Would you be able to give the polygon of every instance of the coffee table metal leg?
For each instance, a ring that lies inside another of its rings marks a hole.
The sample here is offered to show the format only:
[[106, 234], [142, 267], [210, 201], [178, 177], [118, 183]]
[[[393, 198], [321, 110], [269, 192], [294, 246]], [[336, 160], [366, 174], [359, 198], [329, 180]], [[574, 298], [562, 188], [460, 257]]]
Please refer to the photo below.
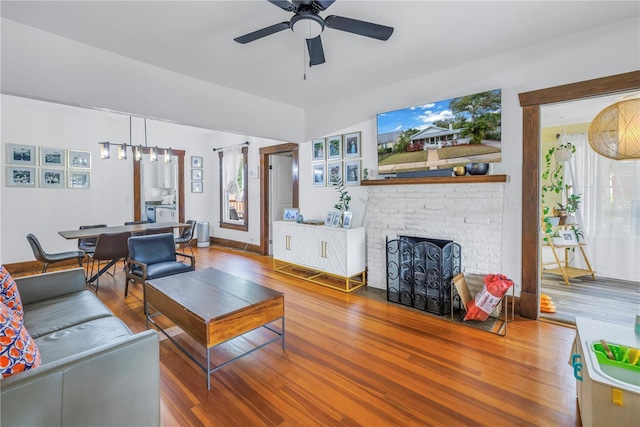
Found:
[[210, 366], [210, 348], [207, 348], [206, 350], [207, 366], [206, 372], [207, 378], [207, 389], [210, 390], [210, 384], [211, 376], [210, 378], [211, 373]]

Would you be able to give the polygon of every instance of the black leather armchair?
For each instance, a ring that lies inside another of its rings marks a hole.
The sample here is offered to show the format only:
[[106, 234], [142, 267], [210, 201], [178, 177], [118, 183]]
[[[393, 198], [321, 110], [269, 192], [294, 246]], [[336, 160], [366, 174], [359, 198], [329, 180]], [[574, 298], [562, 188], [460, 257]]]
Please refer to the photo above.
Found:
[[[129, 255], [127, 262], [126, 272], [125, 297], [127, 296], [129, 281], [137, 282], [142, 284], [144, 289], [144, 283], [148, 280], [185, 272], [191, 271], [195, 269], [195, 257], [181, 252], [176, 252], [174, 238], [173, 234], [167, 233], [162, 234], [156, 234], [130, 237], [128, 241]], [[177, 255], [187, 258], [183, 261], [177, 261]]]

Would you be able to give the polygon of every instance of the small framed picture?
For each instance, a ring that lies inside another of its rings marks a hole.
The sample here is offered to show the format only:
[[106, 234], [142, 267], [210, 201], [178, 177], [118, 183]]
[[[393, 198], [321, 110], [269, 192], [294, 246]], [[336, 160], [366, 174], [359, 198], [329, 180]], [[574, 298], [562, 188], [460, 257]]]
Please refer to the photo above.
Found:
[[317, 139], [312, 141], [312, 160], [313, 162], [320, 161], [324, 161], [325, 159], [325, 140], [324, 138], [322, 139]]
[[352, 161], [346, 162], [345, 160], [345, 186], [349, 186], [360, 185], [360, 177], [361, 173], [360, 160]]
[[563, 245], [565, 246], [572, 245], [576, 245], [577, 243], [575, 233], [571, 230], [560, 230], [559, 233], [563, 240]]
[[339, 184], [343, 180], [342, 167], [342, 162], [337, 162], [333, 163], [328, 163], [327, 167], [328, 169], [328, 185], [335, 186]]
[[87, 151], [68, 150], [68, 168], [88, 169], [92, 168], [91, 167], [91, 152]]
[[191, 192], [194, 193], [203, 193], [203, 183], [201, 182], [192, 182], [191, 185]]
[[20, 145], [14, 144], [7, 144], [7, 163], [11, 164], [28, 165], [36, 165], [36, 150], [35, 146]]
[[46, 188], [65, 188], [65, 169], [52, 169], [40, 168], [39, 179], [39, 186]]
[[331, 226], [332, 223], [334, 218], [334, 213], [333, 211], [329, 211], [326, 216], [326, 218], [324, 224], [324, 225], [329, 226]]
[[326, 138], [327, 144], [327, 151], [328, 149], [327, 158], [328, 160], [335, 159], [342, 159], [342, 135], [337, 135]]
[[344, 140], [345, 158], [361, 157], [361, 147], [360, 149], [361, 132], [353, 132], [355, 133], [345, 134], [344, 136]]
[[325, 171], [325, 164], [323, 163], [321, 164], [316, 164], [312, 165], [313, 177], [313, 186], [325, 186], [326, 184]]
[[199, 156], [191, 156], [191, 167], [194, 168], [202, 168], [203, 166], [203, 157]]
[[283, 219], [283, 220], [290, 221], [295, 221], [297, 217], [299, 210], [300, 209], [294, 208], [289, 208], [284, 210]]
[[90, 172], [88, 171], [69, 170], [68, 173], [67, 187], [75, 189], [86, 189], [90, 188]]
[[332, 227], [338, 227], [342, 216], [340, 212], [333, 212], [333, 216], [331, 224]]
[[26, 187], [36, 187], [36, 173], [34, 167], [18, 166], [7, 166], [7, 177], [6, 184], [7, 186]]
[[351, 228], [352, 217], [353, 213], [351, 212], [344, 212], [343, 215], [343, 220], [342, 227], [345, 228]]
[[[50, 148], [40, 147], [40, 166], [47, 167], [65, 167], [66, 163], [65, 150], [61, 149]], [[64, 186], [64, 180], [63, 183]]]
[[191, 172], [191, 180], [194, 181], [202, 181], [203, 179], [203, 170], [201, 169], [192, 169]]

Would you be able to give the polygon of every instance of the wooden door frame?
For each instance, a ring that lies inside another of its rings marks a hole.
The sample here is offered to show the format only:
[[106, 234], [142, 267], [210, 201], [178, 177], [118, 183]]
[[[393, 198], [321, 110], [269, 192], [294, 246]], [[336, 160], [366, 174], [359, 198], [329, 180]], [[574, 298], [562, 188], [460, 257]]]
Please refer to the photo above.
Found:
[[293, 193], [293, 208], [299, 208], [299, 145], [294, 143], [287, 143], [278, 145], [260, 148], [259, 152], [260, 158], [260, 177], [263, 177], [260, 181], [260, 210], [261, 214], [260, 225], [260, 246], [259, 253], [262, 255], [268, 255], [270, 222], [271, 222], [269, 207], [269, 156], [273, 154], [288, 153], [292, 153], [292, 171]]
[[522, 290], [520, 300], [520, 313], [522, 317], [537, 319], [539, 314], [540, 276], [539, 265], [540, 191], [540, 106], [546, 104], [570, 101], [640, 89], [640, 71], [630, 72], [581, 82], [558, 86], [519, 94], [520, 104], [523, 109], [523, 141], [522, 188], [522, 242], [521, 251], [522, 273]]
[[[178, 161], [178, 166], [177, 177], [178, 181], [177, 185], [178, 193], [178, 214], [179, 212], [178, 222], [185, 223], [185, 207], [184, 178], [184, 163], [185, 151], [181, 150], [171, 149], [172, 156], [176, 156]], [[141, 188], [141, 173], [140, 162], [132, 158], [133, 166], [133, 182], [134, 204], [134, 221], [138, 221], [142, 219]], [[142, 154], [149, 154], [150, 148], [148, 147], [142, 147]]]

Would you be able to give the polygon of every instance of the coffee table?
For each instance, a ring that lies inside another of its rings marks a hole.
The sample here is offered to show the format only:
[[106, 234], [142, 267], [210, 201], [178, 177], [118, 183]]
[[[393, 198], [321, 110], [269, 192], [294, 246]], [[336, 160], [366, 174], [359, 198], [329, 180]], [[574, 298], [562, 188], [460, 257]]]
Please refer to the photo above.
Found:
[[[207, 373], [207, 389], [210, 389], [210, 374], [236, 360], [280, 339], [285, 350], [284, 294], [233, 275], [213, 268], [208, 268], [151, 280], [145, 284], [146, 297], [145, 301], [146, 323], [148, 329], [150, 322]], [[211, 367], [210, 352], [213, 347], [261, 327], [268, 329], [277, 335], [274, 338], [240, 355], [217, 366]], [[206, 356], [206, 366], [200, 362], [161, 327], [153, 318], [163, 315], [205, 348]], [[282, 323], [280, 333], [268, 325], [280, 319]]]

